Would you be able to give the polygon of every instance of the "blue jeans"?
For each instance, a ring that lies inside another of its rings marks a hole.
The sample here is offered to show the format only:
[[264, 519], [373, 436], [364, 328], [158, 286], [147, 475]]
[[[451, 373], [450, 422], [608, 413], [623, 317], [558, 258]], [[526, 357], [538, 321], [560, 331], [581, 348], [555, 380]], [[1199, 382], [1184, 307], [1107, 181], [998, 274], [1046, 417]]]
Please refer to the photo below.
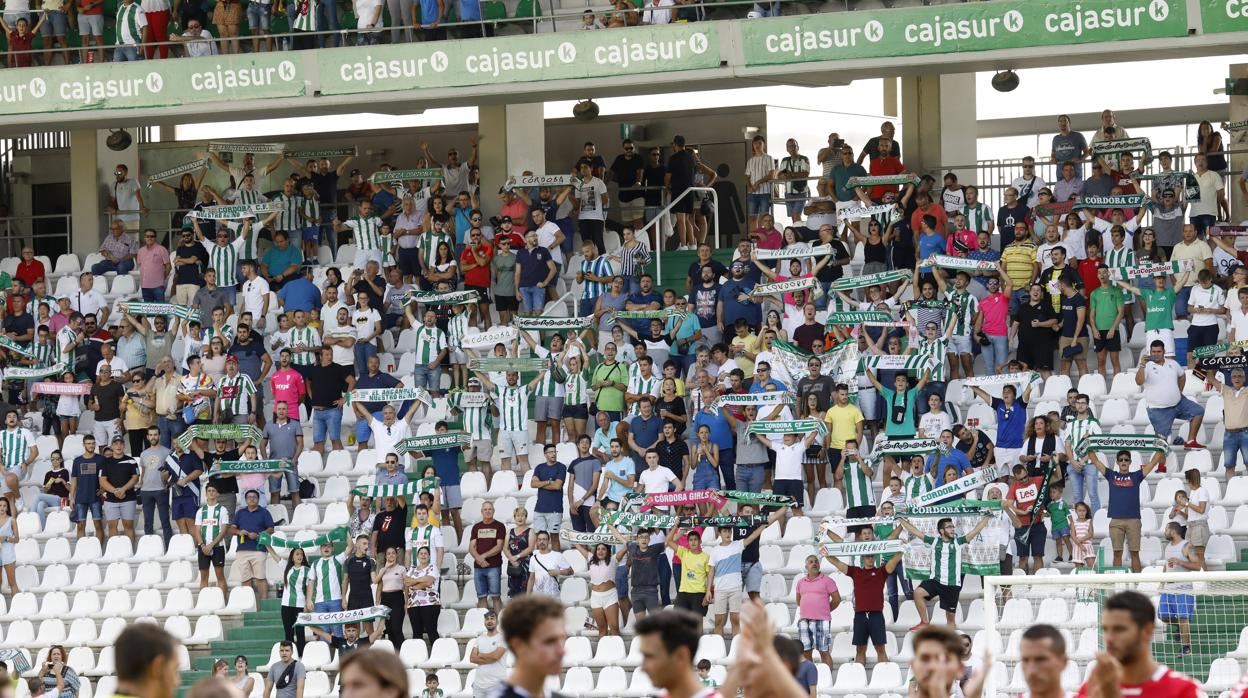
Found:
[[544, 307], [546, 290], [532, 285], [532, 287], [519, 287], [521, 306], [521, 310], [528, 311], [536, 311], [540, 312]]
[[1190, 221], [1196, 229], [1198, 236], [1204, 236], [1206, 232], [1216, 221], [1216, 215], [1195, 215], [1190, 217]]
[[1147, 412], [1149, 420], [1156, 434], [1169, 438], [1172, 432], [1175, 419], [1191, 420], [1204, 415], [1204, 410], [1201, 406], [1184, 396], [1176, 405], [1165, 408], [1156, 408], [1148, 407]]
[[[142, 55], [137, 46], [119, 46], [114, 47], [113, 62], [132, 62], [141, 60]], [[98, 274], [100, 272], [93, 272]]]
[[473, 578], [477, 596], [479, 598], [489, 597], [496, 598], [501, 598], [501, 567], [493, 567], [483, 568], [473, 567]]
[[1086, 463], [1081, 473], [1072, 465], [1068, 469], [1068, 476], [1072, 484], [1074, 502], [1077, 503], [1084, 500], [1086, 490], [1090, 505], [1094, 512], [1100, 509], [1100, 504], [1097, 480], [1099, 475], [1098, 471], [1092, 463]]
[[733, 490], [737, 489], [735, 471], [736, 469], [735, 448], [721, 448], [719, 452], [720, 456], [719, 465], [719, 470], [724, 482], [725, 489]]
[[996, 373], [996, 367], [1002, 366], [1009, 361], [1009, 354], [1008, 335], [998, 336], [984, 334], [988, 339], [990, 344], [986, 346], [981, 346], [982, 353], [985, 363], [985, 372], [990, 375]]
[[1019, 290], [1015, 290], [1011, 295], [1009, 301], [1009, 313], [1011, 317], [1015, 314], [1020, 306], [1028, 301], [1029, 297], [1029, 292], [1026, 288]]
[[367, 358], [377, 355], [377, 348], [373, 341], [366, 342], [359, 342], [354, 346], [355, 364], [357, 371], [361, 374], [365, 373], [367, 369]]
[[426, 365], [418, 365], [413, 368], [413, 387], [421, 387], [432, 390], [437, 390], [440, 386], [440, 369], [431, 369]]
[[1181, 288], [1177, 291], [1174, 309], [1174, 313], [1175, 317], [1183, 317], [1188, 315], [1188, 304], [1192, 288], [1191, 286]]
[[160, 444], [167, 448], [171, 448], [173, 439], [182, 433], [186, 428], [185, 423], [178, 417], [172, 417], [158, 416], [157, 425], [160, 436]]
[[640, 293], [640, 285], [638, 277], [634, 276], [622, 276], [623, 287], [623, 291], [625, 295]]
[[[339, 22], [337, 14], [337, 9], [334, 0], [316, 0], [315, 9], [317, 16], [316, 27], [321, 30], [339, 31]], [[322, 34], [318, 36], [318, 47], [325, 48], [327, 39], [332, 47], [338, 47], [338, 36]], [[327, 23], [322, 23], [320, 20], [321, 15], [326, 17]]]
[[[338, 600], [314, 602], [314, 612], [319, 613], [341, 612], [343, 608], [341, 599]], [[341, 624], [328, 628], [334, 637], [343, 637], [342, 628]]]
[[342, 407], [313, 409], [313, 444], [325, 443], [327, 436], [330, 441], [340, 441], [342, 421]]
[[833, 295], [831, 288], [833, 282], [816, 282], [822, 291], [822, 295], [815, 299], [815, 304], [818, 311], [826, 310]]
[[748, 215], [760, 215], [770, 212], [771, 204], [771, 196], [768, 194], [759, 194], [751, 193], [747, 195]]
[[47, 516], [46, 511], [49, 507], [57, 507], [61, 506], [61, 498], [55, 495], [45, 493], [41, 493], [37, 495], [35, 506], [35, 510], [41, 521], [41, 528], [46, 526], [46, 520]]
[[144, 520], [144, 535], [155, 535], [154, 522], [154, 516], [158, 511], [163, 537], [167, 546], [175, 530], [171, 527], [169, 493], [165, 490], [158, 490], [152, 491], [140, 490], [139, 497], [143, 512]]
[[166, 292], [165, 287], [161, 286], [162, 287], [150, 288], [145, 288], [141, 289], [142, 297], [145, 302], [158, 302], [163, 303], [166, 299]]
[[1225, 456], [1225, 466], [1227, 470], [1234, 471], [1238, 464], [1241, 455], [1246, 465], [1248, 465], [1248, 431], [1233, 432], [1227, 431], [1224, 436], [1223, 449]]
[[119, 274], [124, 274], [128, 273], [134, 269], [134, 260], [124, 260], [118, 263], [108, 260], [103, 260], [91, 266], [91, 270], [94, 275], [101, 275], [110, 272], [115, 272]]
[[887, 593], [889, 604], [893, 613], [894, 620], [898, 618], [901, 596], [908, 600], [912, 598], [913, 592], [911, 582], [905, 574], [904, 564], [899, 563], [887, 579]]
[[761, 492], [762, 484], [764, 480], [765, 464], [738, 464], [736, 467], [736, 480], [737, 488], [741, 491], [756, 492]]
[[[368, 420], [357, 420], [355, 426], [355, 431], [357, 444], [366, 444], [371, 437], [372, 433]], [[374, 418], [378, 420], [382, 419], [382, 411], [377, 411], [371, 413]]]

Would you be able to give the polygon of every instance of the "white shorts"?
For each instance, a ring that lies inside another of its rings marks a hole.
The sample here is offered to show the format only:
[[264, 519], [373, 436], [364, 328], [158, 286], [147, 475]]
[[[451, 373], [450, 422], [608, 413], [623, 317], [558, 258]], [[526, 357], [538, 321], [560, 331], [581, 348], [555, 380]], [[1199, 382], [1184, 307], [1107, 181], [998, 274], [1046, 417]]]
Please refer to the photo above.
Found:
[[1147, 353], [1153, 341], [1158, 340], [1162, 341], [1165, 346], [1165, 357], [1175, 357], [1175, 348], [1173, 336], [1173, 331], [1169, 329], [1158, 329], [1156, 330], [1147, 330], [1145, 337], [1145, 341], [1144, 352]]
[[498, 445], [500, 454], [503, 458], [520, 457], [528, 457], [529, 439], [527, 432], [513, 431], [500, 431], [498, 433]]
[[713, 600], [711, 607], [711, 613], [716, 616], [728, 613], [739, 613], [741, 605], [742, 589], [739, 588], [735, 589], [723, 591], [715, 589]]
[[1012, 466], [1019, 463], [1019, 458], [1023, 452], [1023, 448], [1002, 448], [998, 447], [994, 449], [994, 457], [995, 461], [998, 466], [1005, 464]]
[[383, 254], [381, 250], [369, 250], [357, 249], [353, 262], [354, 268], [363, 271], [365, 270], [367, 261], [372, 260], [377, 262], [379, 270], [382, 268]]
[[104, 422], [95, 422], [93, 425], [93, 434], [95, 438], [97, 453], [107, 447], [111, 447], [111, 440], [118, 434], [115, 420], [108, 420]]
[[591, 591], [590, 600], [591, 608], [598, 609], [604, 609], [618, 604], [618, 591], [614, 588], [604, 591]]

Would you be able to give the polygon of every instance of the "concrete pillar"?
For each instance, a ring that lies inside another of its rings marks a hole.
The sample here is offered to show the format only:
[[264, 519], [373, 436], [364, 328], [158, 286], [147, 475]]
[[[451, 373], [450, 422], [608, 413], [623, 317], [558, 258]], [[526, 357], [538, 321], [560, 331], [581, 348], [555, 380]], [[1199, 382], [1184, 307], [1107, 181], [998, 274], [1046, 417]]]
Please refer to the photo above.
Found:
[[519, 174], [527, 170], [537, 174], [546, 174], [545, 153], [544, 103], [528, 103], [524, 104], [494, 105], [479, 107], [479, 163], [481, 175], [481, 204], [487, 216], [497, 215], [500, 203], [496, 195], [498, 190], [509, 176]]
[[78, 129], [70, 132], [70, 170], [69, 174], [71, 198], [70, 209], [72, 218], [71, 233], [71, 249], [82, 257], [98, 249], [103, 234], [103, 215], [107, 201], [103, 196], [100, 148], [104, 146], [102, 132], [92, 129]]
[[883, 115], [895, 118], [900, 116], [898, 108], [898, 77], [885, 77], [882, 80], [883, 102]]
[[962, 184], [977, 184], [974, 166], [977, 159], [977, 121], [974, 73], [958, 74], [929, 74], [901, 78], [902, 160], [911, 171], [932, 174], [939, 181], [946, 170], [953, 169]]
[[[1248, 165], [1248, 153], [1235, 153], [1230, 156], [1231, 175], [1227, 179], [1228, 201], [1231, 207], [1232, 223], [1238, 223], [1248, 218], [1248, 198], [1244, 192], [1245, 181], [1240, 175]], [[1248, 121], [1248, 96], [1229, 96], [1229, 122]], [[1228, 133], [1225, 145], [1228, 150], [1248, 150], [1248, 130], [1239, 130]], [[1248, 64], [1232, 64], [1229, 77], [1240, 80], [1248, 80]]]

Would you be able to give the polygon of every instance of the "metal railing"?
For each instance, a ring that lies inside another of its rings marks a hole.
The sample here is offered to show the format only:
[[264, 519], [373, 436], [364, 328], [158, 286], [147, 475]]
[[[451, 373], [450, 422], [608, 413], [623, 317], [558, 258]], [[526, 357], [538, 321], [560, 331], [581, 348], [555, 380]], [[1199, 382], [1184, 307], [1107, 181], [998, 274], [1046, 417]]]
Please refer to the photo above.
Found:
[[[720, 245], [719, 212], [717, 193], [710, 187], [690, 187], [668, 203], [656, 216], [645, 224], [640, 230], [636, 231], [639, 237], [643, 234], [648, 237], [652, 229], [666, 219], [674, 205], [695, 192], [703, 192], [709, 194], [715, 215], [711, 216], [714, 230], [714, 248], [718, 249]], [[664, 246], [664, 242], [661, 230], [656, 230], [655, 239], [657, 243], [654, 247], [655, 278], [660, 280], [662, 272], [662, 253]]]
[[48, 256], [54, 262], [59, 255], [72, 251], [71, 237], [72, 219], [71, 214], [51, 214], [34, 216], [13, 216], [0, 218], [0, 257], [19, 257], [22, 247], [29, 245], [34, 249], [36, 255]]
[[[303, 48], [324, 48], [323, 43], [332, 43], [335, 47], [348, 45], [348, 37], [355, 36], [354, 46], [386, 43], [380, 40], [388, 35], [392, 43], [411, 43], [430, 27], [419, 24], [404, 24], [364, 30], [357, 27], [310, 31], [289, 31], [282, 33], [248, 34], [226, 37], [210, 34], [213, 38], [138, 42], [124, 45], [82, 45], [68, 48], [50, 47], [7, 52], [10, 66], [22, 58], [47, 57], [50, 66], [53, 54], [61, 54], [66, 61], [71, 55], [86, 63], [88, 53], [100, 54], [120, 48], [137, 48], [141, 61], [149, 49], [186, 49], [191, 44], [212, 42], [219, 53], [225, 53], [224, 47], [233, 44], [239, 49], [231, 53], [245, 53], [254, 40], [276, 42], [280, 47], [276, 50], [299, 50]], [[518, 27], [519, 31], [510, 33], [535, 33], [580, 30], [587, 12], [596, 16], [635, 15], [637, 20], [622, 27], [609, 27], [603, 24], [601, 29], [639, 26], [647, 6], [618, 9], [586, 0], [584, 6], [568, 8], [565, 0], [522, 0], [530, 14], [464, 21], [439, 22], [436, 29], [451, 34], [435, 40], [493, 37], [500, 28]], [[798, 8], [792, 14], [810, 14], [810, 6], [833, 11], [849, 11], [850, 0], [825, 0], [809, 3], [804, 0], [696, 0], [692, 2], [653, 8], [670, 12], [674, 18], [678, 12], [692, 9], [696, 15], [692, 22], [745, 17], [750, 8], [759, 8], [768, 13], [785, 5]], [[520, 8], [520, 3], [513, 0], [480, 3], [483, 16], [487, 5], [515, 5], [510, 11], [515, 14]], [[33, 26], [42, 10], [31, 10], [26, 12]], [[168, 26], [171, 36], [181, 28], [175, 19]], [[295, 46], [308, 40], [313, 38], [315, 46]], [[239, 30], [249, 31], [248, 23], [242, 22]], [[202, 20], [204, 30], [216, 26]], [[280, 17], [274, 4], [273, 19]], [[406, 37], [405, 41], [395, 41], [396, 36]], [[321, 16], [318, 10], [316, 21], [320, 24]]]

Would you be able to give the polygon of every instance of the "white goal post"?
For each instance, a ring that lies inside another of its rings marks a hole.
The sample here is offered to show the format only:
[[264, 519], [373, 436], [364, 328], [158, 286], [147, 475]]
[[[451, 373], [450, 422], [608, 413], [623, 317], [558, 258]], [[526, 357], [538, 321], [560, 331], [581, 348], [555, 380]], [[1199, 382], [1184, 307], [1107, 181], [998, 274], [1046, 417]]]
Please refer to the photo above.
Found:
[[[1248, 571], [1206, 571], [1200, 572], [1165, 573], [1160, 572], [993, 576], [983, 577], [984, 637], [988, 647], [1005, 647], [1009, 633], [1027, 627], [1016, 618], [1003, 618], [1002, 614], [1011, 599], [1026, 599], [1034, 609], [1049, 599], [1065, 599], [1067, 609], [1083, 605], [1079, 619], [1068, 615], [1067, 623], [1035, 613], [1032, 623], [1049, 622], [1068, 633], [1077, 641], [1079, 633], [1091, 627], [1096, 632], [1098, 648], [1104, 648], [1099, 636], [1100, 601], [1117, 592], [1129, 590], [1139, 591], [1152, 599], [1156, 609], [1161, 593], [1194, 596], [1192, 610], [1196, 614], [1188, 624], [1188, 644], [1198, 631], [1202, 634], [1193, 654], [1182, 659], [1191, 659], [1191, 666], [1174, 666], [1201, 683], [1210, 677], [1212, 690], [1225, 683], [1227, 689], [1241, 677], [1242, 660], [1237, 669], [1210, 656], [1226, 657], [1227, 647], [1237, 648], [1242, 630], [1248, 626]], [[1011, 679], [1009, 675], [1001, 676], [999, 671], [988, 671], [982, 698], [997, 698], [1014, 692], [1005, 690]], [[1157, 625], [1160, 638], [1154, 641], [1155, 649], [1164, 644], [1168, 633], [1178, 633], [1178, 626], [1167, 628], [1159, 619]], [[1159, 662], [1170, 663], [1165, 656], [1158, 656]], [[1074, 652], [1075, 646], [1068, 646], [1068, 656]], [[1095, 609], [1087, 608], [1088, 603], [1097, 604]], [[1216, 689], [1210, 691], [1211, 696], [1219, 695]], [[1087, 612], [1096, 610], [1090, 619]]]

